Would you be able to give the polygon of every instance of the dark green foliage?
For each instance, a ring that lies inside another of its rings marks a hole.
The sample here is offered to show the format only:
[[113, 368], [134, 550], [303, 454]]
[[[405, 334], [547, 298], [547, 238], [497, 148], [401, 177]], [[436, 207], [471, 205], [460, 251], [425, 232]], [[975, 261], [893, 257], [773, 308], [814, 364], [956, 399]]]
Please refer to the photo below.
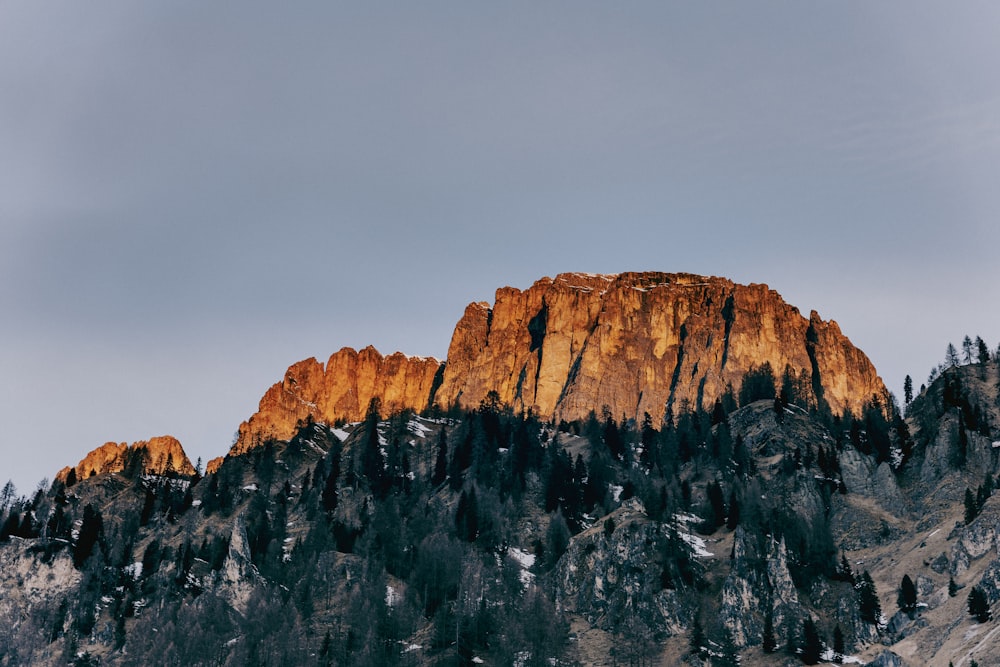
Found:
[[800, 657], [803, 663], [809, 665], [814, 665], [819, 662], [823, 651], [823, 644], [820, 638], [818, 630], [812, 618], [808, 617], [803, 621], [802, 641]]
[[984, 365], [990, 361], [990, 355], [988, 347], [984, 340], [979, 336], [977, 336], [975, 341], [977, 350], [977, 363]]
[[914, 583], [907, 573], [903, 575], [897, 597], [897, 603], [900, 610], [911, 615], [915, 612], [917, 604], [917, 591]]
[[990, 621], [992, 617], [989, 602], [983, 589], [977, 585], [972, 588], [967, 600], [968, 612], [980, 623], [984, 623]]
[[76, 568], [81, 568], [94, 551], [103, 535], [103, 518], [99, 510], [95, 509], [91, 504], [87, 504], [84, 509], [82, 521], [77, 541], [73, 548], [73, 561]]
[[614, 419], [609, 410], [605, 408], [604, 415], [603, 440], [605, 445], [613, 458], [619, 461], [624, 461], [626, 450], [624, 439]]
[[763, 631], [762, 636], [762, 648], [765, 653], [774, 653], [777, 649], [777, 644], [774, 631], [773, 620], [773, 615], [769, 607], [765, 614]]
[[447, 478], [448, 456], [447, 429], [442, 428], [439, 433], [439, 438], [436, 453], [435, 462], [431, 479], [431, 484], [436, 487], [444, 483]]
[[872, 624], [878, 624], [881, 620], [882, 612], [877, 592], [873, 581], [868, 571], [866, 569], [859, 577], [855, 587], [858, 603], [859, 615], [862, 621]]
[[701, 620], [699, 615], [695, 615], [690, 633], [690, 652], [702, 658], [707, 657], [708, 653], [708, 643], [702, 625]]
[[833, 634], [833, 658], [834, 662], [840, 664], [842, 661], [845, 654], [845, 640], [843, 632], [839, 624], [837, 624], [834, 629]]
[[726, 523], [726, 510], [723, 491], [720, 484], [715, 481], [710, 481], [706, 488], [706, 494], [710, 512], [709, 516], [705, 517], [707, 527], [710, 532]]
[[957, 595], [958, 589], [957, 583], [954, 581], [953, 577], [949, 577], [948, 590], [949, 597], [954, 597]]
[[912, 402], [913, 398], [913, 382], [911, 376], [907, 374], [904, 380], [904, 404], [908, 406]]
[[740, 506], [735, 489], [730, 493], [730, 498], [727, 517], [726, 521], [726, 525], [729, 530], [735, 530], [739, 523], [740, 515]]
[[741, 407], [759, 400], [773, 400], [777, 396], [773, 369], [768, 361], [758, 367], [753, 367], [743, 376], [739, 392], [739, 403]]
[[565, 551], [569, 543], [571, 535], [569, 528], [561, 512], [557, 511], [550, 518], [549, 525], [546, 533], [545, 554], [548, 567], [553, 567]]
[[475, 487], [471, 487], [467, 493], [463, 490], [460, 496], [455, 517], [456, 532], [459, 539], [469, 542], [474, 542], [477, 538], [479, 534], [479, 523], [478, 506]]
[[964, 499], [964, 519], [966, 526], [972, 523], [978, 515], [979, 511], [979, 506], [975, 496], [970, 488], [966, 488]]
[[384, 498], [389, 487], [386, 471], [386, 462], [382, 452], [381, 441], [378, 426], [381, 419], [380, 412], [380, 402], [377, 397], [373, 397], [369, 404], [363, 426], [363, 443], [362, 447], [360, 476], [367, 481], [370, 490], [377, 498]]
[[[318, 487], [322, 484], [321, 500], [323, 508], [329, 514], [336, 509], [339, 498], [338, 486], [341, 466], [339, 446], [335, 446], [330, 449], [323, 461], [317, 464], [316, 471], [314, 475], [314, 485]], [[326, 463], [321, 468], [320, 463]]]

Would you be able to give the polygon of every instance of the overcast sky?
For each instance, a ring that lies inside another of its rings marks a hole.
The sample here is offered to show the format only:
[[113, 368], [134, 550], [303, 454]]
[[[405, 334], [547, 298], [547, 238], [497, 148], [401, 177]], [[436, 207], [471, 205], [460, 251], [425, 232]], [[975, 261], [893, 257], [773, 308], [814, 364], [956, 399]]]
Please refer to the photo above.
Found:
[[907, 372], [919, 383], [965, 333], [1000, 344], [1000, 224], [1000, 6], [993, 2], [389, 3], [55, 2], [0, 0], [0, 413], [3, 455], [0, 482], [11, 477], [22, 493], [100, 444], [173, 433], [194, 459], [224, 454], [237, 427], [291, 362], [350, 346], [445, 357], [452, 329], [467, 304], [559, 272], [686, 271], [768, 284], [801, 310], [837, 320], [898, 395]]

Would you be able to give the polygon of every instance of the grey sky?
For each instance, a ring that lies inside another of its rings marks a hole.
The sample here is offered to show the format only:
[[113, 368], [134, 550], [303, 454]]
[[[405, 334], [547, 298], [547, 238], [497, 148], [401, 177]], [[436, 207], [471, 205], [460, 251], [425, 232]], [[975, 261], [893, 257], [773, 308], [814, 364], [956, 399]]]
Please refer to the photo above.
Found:
[[906, 372], [921, 384], [948, 344], [968, 333], [1000, 344], [997, 273], [1000, 152], [1000, 7], [991, 2], [945, 3], [321, 3], [49, 2], [3, 0], [0, 7], [0, 418], [4, 422], [2, 480], [11, 477], [23, 492], [107, 440], [130, 441], [167, 433], [177, 436], [193, 458], [220, 455], [266, 389], [293, 361], [350, 346], [444, 357], [454, 324], [469, 301], [490, 299], [501, 284], [520, 287], [562, 271], [684, 270], [770, 284], [791, 303], [838, 321], [898, 394]]

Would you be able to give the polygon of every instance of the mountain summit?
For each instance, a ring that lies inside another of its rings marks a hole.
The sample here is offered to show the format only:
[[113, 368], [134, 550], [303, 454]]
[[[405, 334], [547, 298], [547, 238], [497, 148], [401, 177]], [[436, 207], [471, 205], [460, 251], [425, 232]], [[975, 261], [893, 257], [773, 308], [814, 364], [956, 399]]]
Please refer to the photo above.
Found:
[[446, 362], [397, 354], [384, 357], [372, 347], [357, 352], [347, 347], [332, 355], [325, 367], [314, 358], [298, 362], [262, 398], [258, 412], [242, 425], [231, 454], [240, 454], [270, 438], [287, 440], [306, 419], [328, 423], [361, 420], [371, 398], [378, 398], [385, 412], [433, 406], [475, 408], [492, 392], [516, 411], [529, 411], [545, 420], [575, 420], [606, 408], [613, 417], [641, 420], [646, 412], [658, 424], [669, 406], [675, 414], [690, 409], [708, 409], [728, 392], [735, 394], [748, 371], [768, 365], [780, 381], [793, 384], [797, 393], [839, 415], [846, 409], [858, 414], [873, 398], [885, 406], [889, 394], [868, 358], [842, 334], [836, 322], [822, 320], [814, 310], [808, 319], [764, 284], [741, 285], [724, 278], [654, 272], [607, 275], [568, 273], [540, 279], [525, 291], [510, 287], [499, 288], [492, 306], [484, 302], [469, 304], [454, 330]]

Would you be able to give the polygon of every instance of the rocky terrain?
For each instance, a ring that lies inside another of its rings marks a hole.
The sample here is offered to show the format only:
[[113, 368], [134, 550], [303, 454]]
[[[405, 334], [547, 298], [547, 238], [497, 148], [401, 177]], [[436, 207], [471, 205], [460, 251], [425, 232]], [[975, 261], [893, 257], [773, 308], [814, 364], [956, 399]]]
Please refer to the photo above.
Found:
[[168, 435], [151, 438], [147, 441], [140, 441], [130, 444], [109, 442], [91, 451], [74, 467], [63, 468], [56, 475], [56, 480], [65, 482], [71, 470], [76, 480], [84, 479], [97, 475], [122, 472], [131, 464], [139, 466], [144, 474], [163, 475], [171, 472], [188, 476], [195, 474], [195, 468], [184, 451], [180, 442], [174, 437]]
[[614, 275], [566, 274], [541, 279], [525, 291], [507, 287], [497, 290], [494, 304], [471, 303], [454, 329], [446, 363], [397, 353], [384, 357], [371, 346], [358, 352], [346, 347], [330, 357], [325, 367], [313, 358], [298, 362], [263, 396], [257, 413], [241, 426], [231, 454], [240, 454], [269, 438], [287, 439], [305, 418], [328, 423], [361, 421], [371, 398], [379, 398], [383, 411], [422, 410], [430, 406], [476, 408], [492, 390], [503, 404], [554, 421], [583, 419], [592, 411], [608, 411], [616, 418], [641, 420], [646, 412], [659, 424], [667, 404], [675, 411], [709, 409], [719, 397], [736, 391], [748, 370], [768, 364], [779, 379], [788, 372], [814, 406], [823, 403], [836, 415], [848, 409], [858, 414], [873, 397], [885, 405], [888, 393], [868, 358], [843, 335], [836, 323], [823, 321], [814, 310], [808, 319], [765, 285], [741, 286], [723, 278], [649, 272]]
[[258, 412], [241, 425], [237, 443], [200, 476], [173, 437], [99, 447], [32, 497], [0, 497], [0, 665], [785, 665], [824, 664], [1000, 666], [1000, 624], [992, 618], [1000, 588], [1000, 367], [992, 355], [943, 369], [903, 410], [887, 392], [866, 358], [830, 322], [804, 317], [764, 286], [740, 286], [722, 279], [670, 274], [565, 275], [524, 290], [499, 289], [495, 304], [471, 304], [456, 328], [447, 362], [344, 348], [323, 365], [311, 359], [294, 365], [263, 397]]

